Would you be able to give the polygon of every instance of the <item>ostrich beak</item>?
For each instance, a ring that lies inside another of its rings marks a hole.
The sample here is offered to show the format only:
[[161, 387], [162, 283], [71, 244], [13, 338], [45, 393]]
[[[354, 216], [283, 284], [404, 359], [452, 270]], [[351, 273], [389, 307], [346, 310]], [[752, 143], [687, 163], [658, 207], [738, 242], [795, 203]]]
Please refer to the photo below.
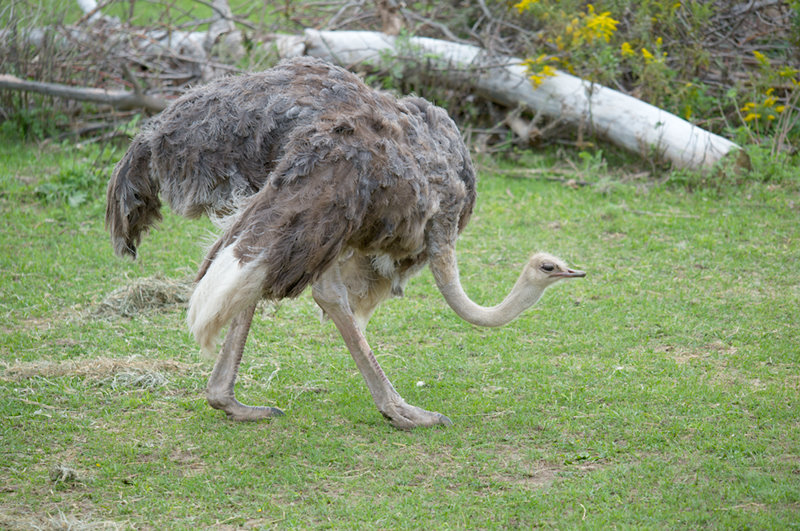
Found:
[[586, 276], [586, 272], [579, 270], [568, 269], [563, 272], [558, 272], [550, 276], [556, 277], [569, 278], [577, 278]]

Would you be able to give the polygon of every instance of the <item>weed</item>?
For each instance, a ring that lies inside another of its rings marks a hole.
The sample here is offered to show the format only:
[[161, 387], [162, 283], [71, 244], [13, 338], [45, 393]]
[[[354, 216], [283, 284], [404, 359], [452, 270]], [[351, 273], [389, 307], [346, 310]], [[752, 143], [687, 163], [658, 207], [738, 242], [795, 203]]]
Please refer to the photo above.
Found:
[[35, 195], [45, 202], [50, 203], [63, 202], [74, 209], [84, 204], [89, 200], [102, 195], [102, 191], [107, 180], [107, 175], [100, 172], [89, 164], [83, 162], [60, 170], [53, 176], [36, 187]]
[[0, 134], [11, 139], [17, 139], [25, 141], [38, 140], [42, 140], [56, 134], [59, 128], [57, 123], [64, 122], [57, 117], [59, 116], [54, 117], [54, 112], [45, 107], [32, 107], [30, 108], [20, 108], [6, 119], [0, 123]]

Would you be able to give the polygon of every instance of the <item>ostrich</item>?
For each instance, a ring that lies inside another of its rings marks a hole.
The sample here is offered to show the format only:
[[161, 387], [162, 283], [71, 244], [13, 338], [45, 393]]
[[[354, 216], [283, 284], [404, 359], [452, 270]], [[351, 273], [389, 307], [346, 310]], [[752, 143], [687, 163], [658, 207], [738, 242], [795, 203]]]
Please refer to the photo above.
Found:
[[444, 110], [419, 97], [397, 98], [370, 88], [350, 72], [320, 60], [301, 58], [284, 61], [268, 71], [224, 78], [189, 91], [144, 126], [114, 170], [108, 186], [106, 220], [116, 254], [135, 257], [142, 235], [160, 218], [161, 196], [180, 214], [191, 218], [206, 214], [219, 221], [224, 231], [200, 265], [186, 320], [204, 354], [214, 356], [221, 328], [231, 323], [205, 390], [209, 404], [235, 420], [254, 420], [283, 415], [278, 408], [243, 405], [235, 397], [234, 384], [256, 305], [262, 299], [296, 297], [310, 284], [314, 301], [338, 328], [380, 412], [398, 429], [452, 424], [448, 417], [407, 404], [384, 374], [364, 336], [367, 322], [378, 305], [391, 296], [400, 296], [408, 280], [428, 263], [445, 302], [463, 319], [479, 326], [502, 326], [538, 301], [547, 287], [561, 280], [585, 276], [552, 255], [537, 252], [530, 258], [510, 293], [495, 307], [483, 307], [471, 301], [460, 284], [455, 249], [456, 240], [470, 218], [476, 198], [474, 169], [457, 127]]

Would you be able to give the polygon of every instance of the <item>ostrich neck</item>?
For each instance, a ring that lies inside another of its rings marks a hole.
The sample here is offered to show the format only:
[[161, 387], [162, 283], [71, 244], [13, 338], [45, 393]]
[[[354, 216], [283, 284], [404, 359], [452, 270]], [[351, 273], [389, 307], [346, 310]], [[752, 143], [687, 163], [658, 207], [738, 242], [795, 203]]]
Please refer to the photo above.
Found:
[[542, 295], [544, 289], [534, 286], [530, 286], [521, 275], [508, 295], [497, 305], [490, 307], [481, 306], [470, 299], [461, 285], [454, 250], [432, 258], [430, 263], [438, 288], [451, 308], [462, 318], [468, 322], [480, 326], [493, 327], [502, 326], [513, 320], [525, 310], [536, 303]]

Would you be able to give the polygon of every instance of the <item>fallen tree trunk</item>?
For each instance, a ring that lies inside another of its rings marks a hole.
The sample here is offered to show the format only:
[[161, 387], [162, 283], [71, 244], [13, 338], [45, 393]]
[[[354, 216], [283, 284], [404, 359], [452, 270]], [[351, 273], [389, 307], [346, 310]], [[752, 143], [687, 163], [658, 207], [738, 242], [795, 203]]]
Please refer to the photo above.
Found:
[[[405, 57], [428, 63], [439, 70], [443, 83], [462, 86], [468, 82], [478, 94], [512, 108], [523, 105], [544, 116], [590, 130], [615, 145], [646, 158], [654, 157], [668, 161], [676, 168], [702, 169], [711, 167], [729, 153], [743, 153], [738, 145], [692, 124], [670, 113], [625, 94], [562, 72], [545, 80], [538, 88], [533, 88], [521, 59], [505, 56], [495, 56], [478, 47], [423, 37], [413, 37], [402, 40], [382, 33], [361, 31], [322, 31], [307, 29], [302, 37], [288, 36], [279, 38], [276, 44], [280, 54], [295, 55], [301, 52], [326, 59], [346, 67], [365, 63], [386, 66]], [[739, 164], [747, 165], [746, 156]]]
[[75, 87], [61, 84], [22, 80], [12, 75], [0, 75], [0, 89], [34, 92], [53, 96], [81, 101], [86, 101], [110, 105], [118, 109], [123, 110], [142, 108], [155, 112], [159, 112], [167, 107], [167, 100], [152, 96], [123, 91], [110, 91], [101, 89], [81, 87]]

